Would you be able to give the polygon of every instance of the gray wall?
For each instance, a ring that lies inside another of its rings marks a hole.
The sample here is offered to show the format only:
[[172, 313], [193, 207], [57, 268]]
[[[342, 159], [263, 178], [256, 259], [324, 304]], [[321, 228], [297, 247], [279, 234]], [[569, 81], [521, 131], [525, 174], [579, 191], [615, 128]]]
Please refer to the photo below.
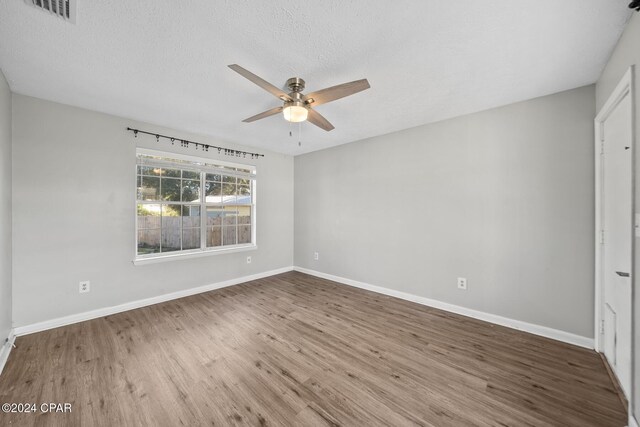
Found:
[[[593, 338], [594, 186], [594, 151], [593, 146], [594, 86], [589, 86], [295, 157], [295, 265], [310, 269], [584, 336]], [[457, 290], [456, 277], [468, 278], [468, 291]], [[313, 251], [319, 252], [319, 261], [313, 261]]]
[[0, 349], [4, 343], [4, 339], [8, 337], [12, 324], [12, 237], [11, 233], [12, 201], [11, 193], [12, 189], [12, 158], [11, 154], [12, 122], [11, 116], [12, 112], [11, 103], [12, 96], [9, 87], [1, 70], [0, 71], [0, 202], [0, 323]]
[[[188, 139], [236, 148], [242, 148], [213, 139], [170, 130], [121, 118], [14, 94], [13, 99], [13, 257], [14, 325], [19, 326], [245, 276], [293, 265], [293, 159], [289, 156], [266, 152], [265, 158], [255, 161], [259, 178], [257, 188], [257, 236], [258, 250], [138, 266], [132, 264], [135, 252], [135, 145], [186, 153], [180, 146], [171, 147], [170, 143], [156, 143], [154, 138], [141, 136], [136, 139], [124, 128], [131, 126]], [[78, 294], [80, 280], [91, 280], [91, 293]], [[246, 255], [252, 255], [252, 264], [246, 265]], [[224, 161], [239, 160], [221, 156]], [[188, 154], [202, 153], [189, 149]]]
[[[637, 148], [639, 143], [640, 133], [640, 93], [637, 67], [640, 67], [640, 18], [640, 13], [634, 13], [626, 28], [601, 76], [596, 85], [596, 100], [597, 112], [602, 107], [624, 74], [631, 65], [635, 65], [635, 89], [634, 93], [635, 111], [635, 136], [636, 140], [635, 161], [636, 166], [635, 187], [635, 212], [640, 212], [640, 175], [637, 171], [640, 164], [640, 152]], [[634, 277], [634, 334], [635, 338], [633, 359], [634, 369], [633, 402], [632, 406], [637, 419], [638, 409], [640, 405], [640, 294], [638, 290], [640, 267], [640, 239], [636, 238], [635, 244]]]

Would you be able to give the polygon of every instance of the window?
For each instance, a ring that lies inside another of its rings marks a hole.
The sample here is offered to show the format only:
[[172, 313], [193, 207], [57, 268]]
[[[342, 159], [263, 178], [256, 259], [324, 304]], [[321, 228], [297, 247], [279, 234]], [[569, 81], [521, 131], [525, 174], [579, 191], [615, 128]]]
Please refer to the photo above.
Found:
[[139, 149], [137, 155], [137, 172], [136, 259], [158, 258], [170, 255], [213, 252], [225, 249], [250, 247], [255, 246], [255, 167], [244, 165], [236, 165], [209, 160]]

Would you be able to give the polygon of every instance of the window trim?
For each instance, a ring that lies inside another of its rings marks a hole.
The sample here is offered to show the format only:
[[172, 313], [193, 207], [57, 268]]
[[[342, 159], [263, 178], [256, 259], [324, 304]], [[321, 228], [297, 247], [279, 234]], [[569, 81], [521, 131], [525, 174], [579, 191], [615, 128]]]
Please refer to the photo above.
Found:
[[[177, 251], [155, 253], [143, 255], [138, 255], [138, 225], [137, 210], [139, 204], [161, 204], [165, 202], [153, 201], [144, 201], [138, 200], [137, 190], [134, 195], [134, 220], [135, 224], [134, 243], [134, 258], [132, 262], [135, 266], [184, 259], [189, 259], [215, 255], [255, 250], [257, 249], [256, 232], [257, 225], [256, 206], [256, 191], [257, 183], [256, 166], [249, 164], [235, 163], [203, 157], [199, 157], [143, 148], [136, 148], [135, 175], [137, 189], [138, 165], [138, 155], [154, 156], [195, 163], [203, 163], [211, 165], [246, 169], [250, 171], [251, 187], [251, 243], [247, 243], [214, 247], [206, 247], [206, 208], [213, 205], [207, 203], [206, 198], [201, 197], [202, 201], [197, 204], [201, 210], [201, 230], [200, 248]], [[218, 173], [225, 174], [224, 170], [218, 170], [214, 168], [200, 167], [190, 167], [186, 163], [184, 169], [197, 170], [200, 174], [200, 182], [201, 196], [204, 196], [204, 189], [203, 180], [206, 180], [205, 173]], [[173, 204], [189, 205], [179, 202]], [[226, 174], [233, 177], [235, 174]], [[237, 174], [234, 176], [245, 175], [245, 174]]]
[[250, 251], [257, 250], [258, 246], [255, 244], [244, 244], [240, 245], [231, 246], [224, 248], [210, 249], [204, 250], [182, 251], [179, 253], [173, 253], [169, 252], [164, 255], [160, 255], [151, 257], [137, 258], [132, 261], [135, 266], [159, 263], [184, 259], [192, 259], [216, 255]]

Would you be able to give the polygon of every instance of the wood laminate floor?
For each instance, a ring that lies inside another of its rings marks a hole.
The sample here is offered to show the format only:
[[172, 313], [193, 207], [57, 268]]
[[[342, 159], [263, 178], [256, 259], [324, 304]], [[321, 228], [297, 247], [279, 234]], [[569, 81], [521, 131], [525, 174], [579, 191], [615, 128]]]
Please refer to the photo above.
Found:
[[601, 359], [595, 352], [476, 320], [302, 274], [293, 272], [18, 338], [0, 380], [0, 403], [72, 403], [71, 413], [0, 414], [0, 425], [116, 426], [243, 425], [272, 426], [468, 426], [625, 426], [626, 415]]

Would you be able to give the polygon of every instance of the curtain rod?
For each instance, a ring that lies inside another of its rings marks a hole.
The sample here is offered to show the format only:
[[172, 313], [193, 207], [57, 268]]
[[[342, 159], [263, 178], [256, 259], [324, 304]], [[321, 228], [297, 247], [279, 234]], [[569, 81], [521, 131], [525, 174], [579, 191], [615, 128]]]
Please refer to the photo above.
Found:
[[201, 149], [204, 151], [208, 152], [210, 148], [218, 151], [219, 154], [223, 154], [228, 156], [241, 157], [245, 158], [248, 156], [253, 159], [257, 159], [265, 156], [261, 154], [249, 152], [221, 147], [209, 144], [205, 144], [188, 140], [146, 131], [127, 127], [127, 130], [133, 132], [137, 139], [138, 133], [155, 136], [157, 142], [159, 142], [160, 138], [166, 139], [170, 141], [172, 145], [176, 142], [180, 142], [181, 146], [188, 149], [190, 145], [194, 145], [196, 150]]

